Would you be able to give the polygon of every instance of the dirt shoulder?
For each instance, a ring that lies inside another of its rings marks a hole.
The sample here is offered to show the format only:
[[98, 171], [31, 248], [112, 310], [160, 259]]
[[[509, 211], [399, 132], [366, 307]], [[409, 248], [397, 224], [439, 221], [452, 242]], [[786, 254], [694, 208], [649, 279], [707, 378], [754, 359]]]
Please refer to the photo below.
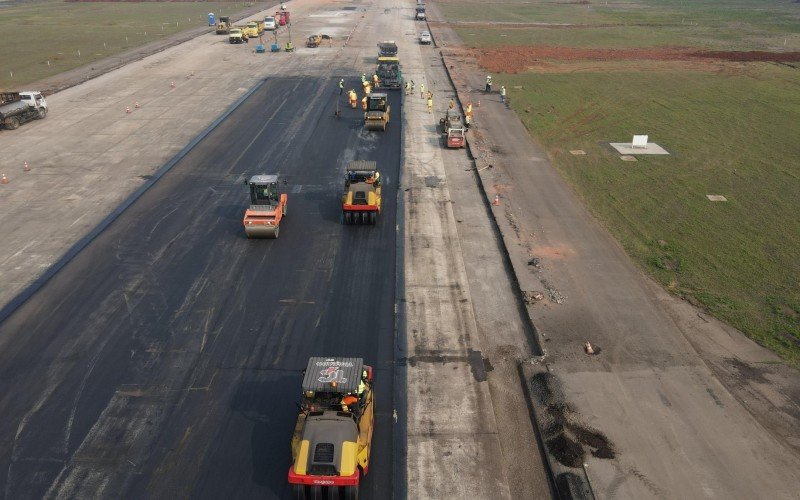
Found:
[[[746, 338], [742, 333], [705, 315], [702, 311], [668, 294], [638, 269], [606, 231], [593, 219], [513, 112], [500, 102], [499, 95], [481, 92], [487, 70], [462, 50], [448, 50], [460, 43], [452, 29], [433, 24], [431, 32], [445, 56], [462, 104], [479, 102], [469, 140], [488, 199], [499, 195], [500, 204], [492, 209], [521, 289], [533, 298], [527, 309], [547, 351], [544, 370], [558, 382], [544, 392], [563, 394], [563, 398], [539, 398], [540, 421], [560, 423], [549, 444], [567, 451], [552, 459], [582, 475], [580, 464], [585, 463], [588, 478], [598, 496], [633, 498], [660, 496], [694, 497], [701, 490], [710, 497], [747, 498], [770, 492], [773, 496], [790, 498], [800, 485], [798, 436], [800, 375], [780, 362], [777, 356]], [[600, 352], [588, 357], [582, 348], [589, 340]], [[433, 20], [440, 20], [435, 5], [428, 11]]]

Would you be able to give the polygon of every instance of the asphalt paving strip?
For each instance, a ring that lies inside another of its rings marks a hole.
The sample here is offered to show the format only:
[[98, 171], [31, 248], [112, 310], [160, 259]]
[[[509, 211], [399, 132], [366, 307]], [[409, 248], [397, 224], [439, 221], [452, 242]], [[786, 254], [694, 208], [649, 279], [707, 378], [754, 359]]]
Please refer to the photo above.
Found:
[[[293, 78], [269, 80], [258, 90], [0, 325], [0, 378], [5, 386], [0, 397], [0, 468], [0, 486], [7, 496], [94, 496], [98, 494], [224, 496], [286, 496], [291, 437], [302, 370], [310, 354], [362, 356], [377, 369], [377, 415], [370, 471], [361, 488], [364, 498], [384, 498], [391, 492], [394, 463], [392, 428], [396, 214], [394, 204], [400, 165], [400, 120], [394, 119], [386, 133], [363, 132], [360, 110], [344, 109], [341, 119], [333, 118], [335, 79]], [[247, 240], [241, 228], [241, 213], [249, 201], [241, 180], [252, 174], [276, 171], [288, 180], [289, 212], [279, 241]], [[385, 208], [377, 227], [341, 226], [338, 204], [344, 161], [355, 158], [376, 160], [383, 174]], [[400, 116], [400, 96], [390, 93], [394, 117]]]

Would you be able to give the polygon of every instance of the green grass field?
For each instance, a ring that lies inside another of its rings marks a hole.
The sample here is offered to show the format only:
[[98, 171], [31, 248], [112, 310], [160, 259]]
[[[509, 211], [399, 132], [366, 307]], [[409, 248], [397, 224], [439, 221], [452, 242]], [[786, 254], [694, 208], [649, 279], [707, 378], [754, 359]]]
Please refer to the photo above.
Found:
[[253, 3], [215, 2], [147, 2], [69, 3], [61, 1], [45, 0], [8, 5], [0, 4], [0, 50], [0, 89], [19, 90], [27, 84], [160, 39], [187, 29], [207, 25], [207, 14], [212, 11], [217, 15], [229, 15], [242, 10]]
[[[679, 61], [548, 61], [540, 71], [496, 75], [495, 84], [507, 86], [511, 104], [538, 142], [545, 147], [554, 165], [574, 187], [591, 211], [606, 225], [634, 260], [669, 290], [697, 304], [781, 355], [792, 365], [800, 366], [800, 133], [800, 71], [796, 66], [767, 63], [683, 63]], [[748, 48], [769, 49], [786, 26], [793, 26], [796, 41], [798, 4], [754, 1], [714, 2], [714, 8], [686, 7], [675, 1], [615, 5], [614, 12], [586, 13], [587, 5], [502, 4], [476, 8], [495, 12], [498, 19], [530, 21], [529, 12], [541, 8], [550, 22], [609, 22], [613, 19], [655, 22], [673, 10], [693, 19], [717, 20], [715, 31], [709, 30], [692, 45], [725, 50]], [[533, 45], [600, 46], [609, 48], [688, 45], [689, 38], [675, 37], [675, 25], [665, 31], [637, 26], [621, 26], [615, 29], [507, 30], [501, 43], [485, 32], [470, 39], [463, 32], [477, 32], [469, 26], [459, 30], [467, 44], [484, 47], [502, 44]], [[629, 141], [634, 133], [644, 133], [672, 153], [667, 157], [640, 156], [638, 162], [623, 162], [607, 143]], [[711, 194], [724, 195], [728, 202], [710, 202], [705, 196]], [[585, 149], [586, 157], [568, 154], [572, 149]]]
[[447, 20], [466, 22], [495, 21], [513, 23], [581, 24], [587, 25], [584, 29], [545, 27], [530, 28], [522, 30], [503, 25], [495, 28], [462, 26], [455, 30], [468, 45], [479, 47], [528, 44], [553, 45], [576, 47], [645, 47], [665, 45], [683, 46], [714, 50], [800, 50], [800, 4], [767, 0], [717, 1], [705, 4], [671, 0], [660, 1], [648, 0], [637, 2], [623, 0], [607, 5], [602, 2], [593, 2], [589, 5], [542, 2], [480, 4], [476, 3], [445, 3], [440, 6]]

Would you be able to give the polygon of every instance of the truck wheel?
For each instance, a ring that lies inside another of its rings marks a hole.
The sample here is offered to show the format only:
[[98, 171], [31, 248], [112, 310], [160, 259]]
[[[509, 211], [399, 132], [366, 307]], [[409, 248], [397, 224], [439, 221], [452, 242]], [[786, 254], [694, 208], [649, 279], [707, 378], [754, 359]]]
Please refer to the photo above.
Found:
[[310, 498], [313, 500], [324, 500], [322, 488], [322, 486], [311, 486], [310, 490]]
[[15, 117], [12, 117], [7, 120], [6, 119], [5, 126], [10, 130], [15, 130], [15, 129], [19, 128], [20, 124], [19, 119]]
[[377, 215], [375, 212], [371, 212], [370, 215], [370, 223], [371, 225], [375, 225], [377, 221]]
[[46, 109], [42, 108], [41, 107], [38, 111], [38, 114], [37, 119], [43, 119], [45, 118], [47, 113]]
[[295, 500], [305, 500], [306, 496], [305, 485], [297, 484], [293, 485], [293, 489], [292, 496]]

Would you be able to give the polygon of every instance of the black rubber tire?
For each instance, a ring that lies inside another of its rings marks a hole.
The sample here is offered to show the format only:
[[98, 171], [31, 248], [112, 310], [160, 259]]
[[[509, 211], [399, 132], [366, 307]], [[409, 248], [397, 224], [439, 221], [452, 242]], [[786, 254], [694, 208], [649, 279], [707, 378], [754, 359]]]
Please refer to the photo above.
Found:
[[45, 118], [47, 114], [47, 110], [45, 108], [41, 108], [38, 110], [37, 119], [43, 119]]
[[344, 225], [348, 225], [352, 224], [352, 213], [350, 212], [344, 212], [343, 215], [343, 223]]
[[5, 123], [6, 128], [10, 130], [15, 130], [19, 128], [20, 124], [19, 119], [15, 117], [10, 117]]
[[303, 485], [293, 484], [292, 497], [296, 500], [306, 500], [306, 487]]
[[323, 491], [323, 487], [321, 486], [316, 485], [310, 487], [310, 493], [309, 498], [312, 500], [324, 500]]
[[343, 499], [347, 500], [358, 500], [359, 488], [356, 484], [356, 486], [347, 486], [343, 487], [344, 491]]

